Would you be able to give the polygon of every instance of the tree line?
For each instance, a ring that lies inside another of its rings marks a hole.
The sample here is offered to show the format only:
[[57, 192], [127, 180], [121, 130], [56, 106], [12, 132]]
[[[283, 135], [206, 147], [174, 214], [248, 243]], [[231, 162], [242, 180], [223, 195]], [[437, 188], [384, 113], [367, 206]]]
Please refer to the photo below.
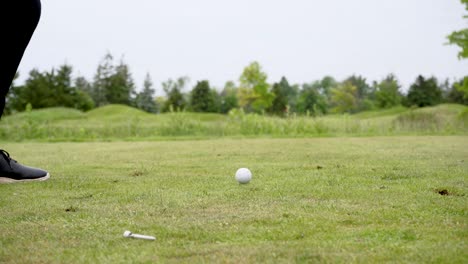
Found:
[[[318, 115], [330, 113], [355, 113], [360, 111], [389, 108], [400, 105], [411, 107], [432, 106], [441, 103], [456, 103], [468, 105], [468, 75], [452, 83], [447, 80], [439, 81], [435, 77], [419, 75], [410, 86], [406, 95], [402, 91], [396, 75], [390, 74], [381, 80], [368, 82], [365, 77], [354, 75], [340, 81], [330, 76], [326, 76], [319, 80], [301, 84], [292, 84], [284, 77], [272, 84], [267, 82], [267, 76], [258, 62], [253, 62], [245, 67], [237, 83], [229, 80], [221, 90], [211, 86], [208, 80], [200, 80], [188, 91], [188, 77], [181, 77], [163, 82], [161, 86], [166, 96], [154, 98], [155, 90], [150, 74], [147, 74], [140, 92], [136, 92], [136, 87], [128, 65], [122, 60], [115, 62], [114, 57], [108, 52], [98, 66], [92, 81], [81, 76], [72, 78], [73, 67], [66, 64], [49, 71], [32, 70], [23, 85], [12, 85], [6, 100], [6, 113], [22, 112], [26, 109], [63, 106], [85, 111], [108, 104], [123, 104], [135, 107], [151, 113], [182, 111], [227, 113], [232, 109], [242, 109], [246, 112], [265, 113], [282, 116], [291, 113]], [[454, 32], [447, 36], [448, 44], [455, 45], [461, 48], [458, 55], [459, 59], [468, 59], [468, 27]], [[468, 0], [460, 0], [467, 12], [468, 10]]]
[[285, 76], [275, 83], [268, 83], [266, 74], [258, 62], [251, 62], [242, 72], [237, 83], [228, 80], [222, 89], [217, 89], [211, 86], [208, 80], [199, 80], [190, 90], [188, 86], [189, 77], [181, 77], [163, 82], [162, 86], [165, 96], [155, 97], [155, 89], [150, 74], [146, 75], [141, 91], [136, 92], [136, 86], [129, 67], [122, 59], [116, 62], [111, 54], [106, 54], [97, 68], [92, 82], [81, 76], [73, 78], [73, 67], [66, 64], [49, 71], [32, 70], [22, 86], [13, 84], [7, 97], [7, 113], [22, 112], [28, 107], [36, 109], [50, 107], [68, 107], [86, 111], [108, 104], [125, 104], [152, 113], [159, 113], [175, 111], [184, 111], [222, 113], [228, 113], [231, 109], [240, 108], [246, 112], [263, 113], [282, 116], [292, 113], [318, 115], [333, 113], [353, 113], [369, 110], [389, 108], [400, 105], [422, 107], [435, 105], [441, 103], [456, 103], [468, 105], [468, 94], [462, 89], [463, 79], [452, 83], [447, 80], [440, 82], [434, 77], [418, 76], [405, 95], [402, 91], [400, 83], [394, 75], [390, 74], [382, 80], [369, 82], [362, 76], [353, 75], [341, 81], [329, 76], [309, 83], [299, 84], [291, 84]]

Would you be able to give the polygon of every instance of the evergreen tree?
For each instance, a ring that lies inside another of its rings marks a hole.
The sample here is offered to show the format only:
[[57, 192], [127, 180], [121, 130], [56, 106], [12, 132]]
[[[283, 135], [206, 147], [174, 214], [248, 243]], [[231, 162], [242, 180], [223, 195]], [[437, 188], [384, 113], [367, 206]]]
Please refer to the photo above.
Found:
[[135, 87], [133, 79], [130, 72], [129, 67], [122, 59], [119, 64], [115, 66], [115, 70], [114, 74], [110, 78], [111, 82], [110, 86], [106, 87], [105, 93], [107, 102], [114, 104], [119, 104], [132, 105], [133, 101], [133, 97], [135, 94]]
[[75, 107], [75, 101], [77, 96], [76, 92], [76, 88], [72, 84], [73, 81], [72, 76], [72, 67], [67, 64], [60, 66], [56, 73], [53, 69], [51, 74], [46, 74], [50, 84], [49, 88], [52, 95], [51, 101], [48, 106], [58, 106]]
[[114, 65], [113, 56], [109, 53], [107, 53], [98, 67], [95, 76], [91, 94], [90, 94], [97, 106], [100, 106], [108, 104], [118, 104], [133, 105], [133, 97], [135, 94], [135, 85], [128, 66], [122, 58], [119, 63], [120, 64]]
[[407, 102], [408, 106], [416, 106], [420, 107], [438, 105], [442, 100], [442, 92], [438, 85], [437, 79], [434, 76], [426, 80], [423, 76], [419, 75], [414, 83], [411, 85], [407, 95]]
[[110, 53], [107, 53], [100, 64], [98, 66], [96, 73], [94, 77], [94, 81], [92, 87], [92, 91], [90, 94], [97, 107], [102, 106], [108, 104], [106, 93], [112, 85], [111, 78], [114, 72], [113, 57]]
[[10, 91], [11, 95], [11, 100], [9, 103], [12, 108], [17, 111], [24, 111], [27, 104], [31, 104], [35, 108], [41, 108], [50, 106], [47, 102], [52, 96], [49, 87], [51, 84], [46, 77], [46, 74], [41, 73], [38, 69], [34, 69], [29, 72], [29, 75], [25, 82], [23, 86], [16, 86]]
[[288, 99], [281, 86], [280, 83], [274, 83], [272, 89], [272, 93], [274, 93], [275, 97], [272, 103], [272, 105], [269, 109], [269, 112], [278, 115], [282, 116], [286, 114], [288, 110]]
[[34, 109], [41, 108], [62, 106], [65, 107], [76, 108], [82, 110], [88, 110], [93, 107], [93, 103], [90, 97], [84, 92], [75, 86], [73, 85], [72, 74], [72, 67], [67, 64], [60, 66], [58, 70], [53, 69], [49, 72], [41, 72], [35, 69], [31, 71], [28, 78], [23, 86], [13, 87], [9, 102], [11, 108], [17, 111], [23, 111], [29, 103]]
[[150, 76], [148, 72], [145, 78], [142, 91], [136, 95], [135, 102], [136, 107], [150, 113], [157, 113], [159, 109], [154, 98], [154, 96], [155, 90], [152, 88], [153, 84]]
[[212, 91], [210, 87], [209, 82], [205, 80], [198, 82], [192, 91], [190, 95], [190, 102], [191, 110], [195, 112], [218, 112], [216, 99], [216, 91]]
[[269, 112], [279, 115], [283, 115], [290, 111], [296, 111], [296, 105], [298, 90], [296, 87], [290, 85], [286, 78], [282, 77], [279, 83], [274, 83], [271, 91], [275, 96], [272, 105], [269, 109]]

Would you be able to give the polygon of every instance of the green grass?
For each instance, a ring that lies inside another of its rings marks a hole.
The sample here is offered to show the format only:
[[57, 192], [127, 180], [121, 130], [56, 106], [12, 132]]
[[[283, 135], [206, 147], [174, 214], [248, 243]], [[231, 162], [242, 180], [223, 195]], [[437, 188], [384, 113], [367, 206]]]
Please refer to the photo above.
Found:
[[44, 123], [57, 122], [65, 120], [78, 120], [86, 118], [86, 114], [78, 110], [69, 108], [59, 107], [50, 108], [40, 109], [28, 112], [23, 112], [15, 114], [11, 116], [4, 117], [2, 121], [8, 123], [12, 122], [17, 123], [26, 123], [31, 121]]
[[364, 118], [371, 118], [387, 116], [391, 116], [403, 113], [408, 111], [409, 110], [405, 107], [401, 106], [397, 106], [397, 107], [390, 108], [388, 109], [384, 109], [372, 111], [366, 111], [357, 113], [354, 115], [355, 117]]
[[[48, 169], [53, 176], [48, 182], [0, 185], [0, 262], [11, 263], [313, 263], [468, 263], [468, 186], [468, 136], [419, 137], [304, 138], [300, 139], [224, 139], [188, 141], [55, 143], [1, 143], [3, 147], [23, 163]], [[248, 185], [238, 185], [234, 179], [235, 169], [248, 166], [253, 172], [253, 180]], [[157, 240], [153, 242], [122, 238], [124, 230], [156, 236]]]
[[156, 115], [147, 113], [127, 106], [117, 105], [109, 105], [84, 113], [70, 109], [60, 108], [44, 109], [7, 116], [0, 123], [0, 140], [15, 141], [115, 141], [128, 140], [132, 141], [151, 140], [158, 140], [172, 138], [213, 138], [228, 137], [232, 138], [241, 137], [312, 137], [363, 136], [433, 135], [468, 135], [468, 107], [460, 105], [442, 105], [419, 109], [408, 109], [401, 107], [385, 110], [365, 112], [354, 115], [331, 115], [319, 117], [312, 117], [292, 115], [286, 118], [272, 117], [239, 112], [228, 115], [192, 113], [169, 113]]

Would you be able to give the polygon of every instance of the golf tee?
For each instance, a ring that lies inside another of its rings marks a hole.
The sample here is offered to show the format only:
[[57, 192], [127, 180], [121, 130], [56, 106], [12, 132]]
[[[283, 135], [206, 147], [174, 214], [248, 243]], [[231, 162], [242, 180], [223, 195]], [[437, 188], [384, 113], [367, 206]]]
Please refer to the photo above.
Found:
[[155, 237], [151, 236], [142, 235], [138, 234], [132, 234], [132, 237], [135, 238], [149, 240], [155, 240]]

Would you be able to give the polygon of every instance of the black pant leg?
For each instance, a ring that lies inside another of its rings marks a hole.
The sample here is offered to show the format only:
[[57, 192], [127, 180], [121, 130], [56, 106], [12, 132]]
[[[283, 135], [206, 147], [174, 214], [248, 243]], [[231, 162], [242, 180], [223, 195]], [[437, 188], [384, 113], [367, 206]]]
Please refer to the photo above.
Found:
[[35, 30], [40, 18], [41, 10], [41, 4], [40, 0], [3, 0], [0, 4], [0, 41], [2, 42], [0, 46], [0, 61], [1, 65], [0, 78], [0, 118], [3, 113], [5, 105], [5, 99], [14, 77], [17, 71], [25, 50]]

